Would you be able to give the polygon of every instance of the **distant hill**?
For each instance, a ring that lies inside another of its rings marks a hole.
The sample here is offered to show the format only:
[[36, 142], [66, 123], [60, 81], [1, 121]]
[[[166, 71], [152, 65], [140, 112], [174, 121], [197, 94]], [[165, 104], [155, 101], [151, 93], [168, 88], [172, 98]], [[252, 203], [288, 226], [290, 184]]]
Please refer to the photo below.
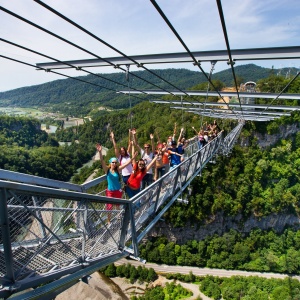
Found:
[[[126, 90], [128, 84], [124, 73], [116, 73], [112, 74], [100, 74], [106, 78], [118, 82], [122, 85], [91, 75], [83, 76], [77, 78], [99, 85], [99, 87], [80, 82], [72, 79], [68, 79], [56, 80], [48, 83], [20, 88], [0, 93], [0, 106], [9, 106], [36, 107], [43, 108], [49, 111], [60, 111], [68, 115], [72, 115], [76, 116], [89, 114], [95, 108], [101, 106], [106, 106], [111, 108], [120, 109], [128, 107], [128, 96], [123, 94], [115, 93], [114, 90]], [[205, 76], [200, 72], [192, 71], [185, 69], [158, 69], [153, 71], [162, 78], [170, 82], [179, 88], [184, 90], [206, 81]], [[236, 67], [235, 70], [236, 75], [243, 79], [244, 82], [249, 81], [257, 81], [260, 79], [268, 77], [272, 72], [277, 74], [278, 70], [259, 67], [253, 64], [249, 64]], [[169, 90], [175, 90], [173, 87], [146, 71], [138, 71], [132, 73], [162, 88]], [[138, 78], [130, 75], [130, 89], [158, 89], [158, 88]], [[226, 86], [232, 86], [233, 82], [231, 68], [223, 71], [213, 74], [213, 79], [218, 79], [225, 83]], [[149, 100], [145, 95], [135, 96], [131, 95], [132, 106], [144, 100]]]
[[[253, 64], [249, 64], [245, 65], [242, 65], [238, 67], [235, 68], [235, 74], [243, 79], [243, 82], [252, 81], [256, 82], [261, 79], [266, 78], [271, 75], [271, 71], [275, 73], [277, 71], [268, 68], [264, 68]], [[228, 86], [233, 86], [233, 80], [232, 73], [231, 69], [227, 69], [219, 72], [214, 75], [214, 79], [218, 79], [225, 83], [227, 87]]]

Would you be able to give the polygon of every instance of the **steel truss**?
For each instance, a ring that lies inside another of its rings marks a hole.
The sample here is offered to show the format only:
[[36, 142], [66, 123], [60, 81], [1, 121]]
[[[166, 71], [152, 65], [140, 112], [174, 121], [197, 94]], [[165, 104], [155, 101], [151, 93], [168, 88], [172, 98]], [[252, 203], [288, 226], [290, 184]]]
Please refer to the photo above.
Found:
[[[38, 63], [35, 65], [39, 68], [54, 69], [60, 69], [71, 68], [71, 64], [78, 68], [97, 67], [106, 67], [112, 64], [120, 66], [132, 65], [136, 65], [139, 67], [143, 65], [150, 64], [179, 63], [192, 63], [194, 62], [190, 55], [186, 52], [180, 52], [178, 53], [164, 53], [160, 54], [134, 55], [130, 56], [131, 60], [123, 56], [115, 57], [111, 57], [100, 59], [90, 59], [72, 60], [61, 62], [54, 62]], [[231, 51], [232, 57], [234, 61], [265, 60], [284, 59], [300, 59], [300, 47], [296, 46], [292, 47], [257, 48], [243, 49], [232, 49]], [[224, 61], [228, 61], [228, 50], [213, 50], [211, 51], [201, 51], [191, 52], [198, 62]]]

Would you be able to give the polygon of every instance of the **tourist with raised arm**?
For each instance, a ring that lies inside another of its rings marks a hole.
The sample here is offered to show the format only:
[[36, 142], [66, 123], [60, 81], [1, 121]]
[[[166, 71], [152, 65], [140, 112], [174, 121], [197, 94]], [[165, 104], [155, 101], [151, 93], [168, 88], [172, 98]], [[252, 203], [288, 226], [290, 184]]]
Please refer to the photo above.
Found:
[[129, 177], [132, 172], [132, 164], [127, 164], [127, 162], [131, 160], [130, 153], [132, 146], [131, 140], [130, 139], [131, 131], [129, 128], [128, 146], [127, 148], [123, 146], [122, 146], [119, 148], [116, 143], [115, 138], [113, 131], [111, 131], [110, 135], [113, 145], [116, 157], [117, 157], [119, 162], [120, 166], [126, 165], [125, 167], [121, 169], [122, 171], [122, 179], [124, 183], [125, 184], [126, 184]]
[[177, 143], [176, 141], [172, 141], [171, 148], [168, 149], [168, 153], [170, 156], [170, 169], [174, 168], [175, 167], [181, 163], [181, 158], [183, 155], [178, 152]]
[[[154, 139], [154, 135], [152, 134], [150, 134], [151, 145], [147, 143], [144, 144], [144, 149], [142, 149], [139, 145], [137, 141], [137, 136], [136, 131], [132, 131], [134, 143], [136, 147], [140, 150], [141, 157], [145, 162], [146, 166], [148, 166], [153, 159], [154, 157], [155, 150]], [[152, 167], [147, 170], [147, 174], [144, 177], [142, 181], [142, 186], [141, 188], [143, 189], [153, 183], [153, 172]]]
[[[145, 160], [141, 158], [137, 161], [133, 161], [133, 171], [129, 178], [127, 182], [126, 191], [127, 195], [131, 198], [140, 192], [141, 188], [141, 183], [144, 177], [147, 173], [152, 167], [156, 161], [157, 160], [157, 156], [155, 156], [150, 163], [146, 166]], [[157, 154], [162, 154], [160, 153], [159, 153]]]
[[[164, 147], [162, 143], [160, 143], [157, 145], [157, 149], [155, 152], [156, 156], [157, 154], [157, 159], [155, 164], [154, 175], [154, 181], [158, 180], [161, 177], [166, 173], [166, 167], [163, 159], [165, 155], [166, 150], [166, 146]], [[168, 153], [167, 156], [168, 158]], [[168, 161], [169, 163], [169, 160]]]
[[[102, 150], [102, 146], [100, 144], [96, 144], [96, 149], [98, 150], [102, 167], [102, 168], [105, 173], [107, 177], [107, 183], [108, 185], [106, 190], [105, 193], [107, 197], [120, 198], [122, 198], [122, 194], [123, 192], [121, 186], [121, 178], [120, 171], [126, 167], [127, 165], [131, 164], [133, 160], [134, 160], [138, 153], [137, 153], [129, 160], [124, 164], [121, 166], [119, 166], [118, 159], [115, 157], [110, 158], [109, 161], [109, 165], [107, 166], [103, 158]], [[111, 211], [113, 208], [113, 204], [107, 202], [106, 206], [106, 210], [107, 210]], [[111, 218], [111, 213], [109, 213], [108, 216], [108, 224], [110, 224]], [[119, 205], [116, 206], [119, 207]]]

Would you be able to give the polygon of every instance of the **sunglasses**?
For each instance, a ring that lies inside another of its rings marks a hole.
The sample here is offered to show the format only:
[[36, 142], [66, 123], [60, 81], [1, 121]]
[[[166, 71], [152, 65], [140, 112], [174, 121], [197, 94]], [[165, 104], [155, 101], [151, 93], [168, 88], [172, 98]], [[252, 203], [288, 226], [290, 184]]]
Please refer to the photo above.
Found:
[[145, 166], [145, 164], [141, 163], [137, 164], [140, 166]]
[[117, 161], [113, 161], [110, 163], [114, 164], [117, 164]]

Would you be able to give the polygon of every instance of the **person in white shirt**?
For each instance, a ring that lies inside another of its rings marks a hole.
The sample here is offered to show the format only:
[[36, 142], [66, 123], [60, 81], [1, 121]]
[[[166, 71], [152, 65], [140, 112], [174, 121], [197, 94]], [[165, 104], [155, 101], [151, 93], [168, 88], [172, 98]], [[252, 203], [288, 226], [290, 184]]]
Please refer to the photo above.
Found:
[[[132, 133], [134, 138], [134, 142], [136, 146], [140, 151], [141, 155], [141, 158], [145, 161], [146, 165], [146, 166], [150, 164], [154, 157], [155, 150], [154, 139], [154, 135], [150, 133], [151, 145], [147, 143], [144, 144], [144, 149], [143, 149], [139, 146], [137, 142], [136, 131], [132, 131]], [[147, 172], [142, 181], [142, 186], [141, 188], [143, 189], [153, 183], [153, 171], [151, 167]]]
[[122, 168], [122, 179], [125, 185], [126, 184], [131, 174], [133, 169], [132, 164], [128, 164], [127, 163], [131, 158], [129, 153], [130, 153], [132, 146], [130, 139], [130, 129], [129, 131], [129, 139], [128, 148], [122, 146], [119, 149], [115, 141], [114, 134], [112, 131], [110, 134], [110, 136], [112, 140], [115, 152], [115, 154], [118, 159], [120, 166], [127, 164], [125, 168]]

